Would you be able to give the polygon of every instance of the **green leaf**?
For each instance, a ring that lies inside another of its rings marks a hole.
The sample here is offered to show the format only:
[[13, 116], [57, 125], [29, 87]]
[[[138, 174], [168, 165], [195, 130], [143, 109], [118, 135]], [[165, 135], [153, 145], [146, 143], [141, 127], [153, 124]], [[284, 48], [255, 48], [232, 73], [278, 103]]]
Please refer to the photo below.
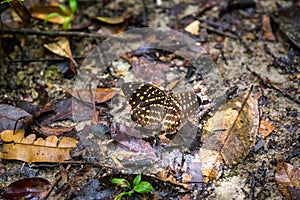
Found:
[[130, 188], [130, 184], [126, 179], [120, 178], [113, 178], [111, 181], [112, 183], [120, 186], [123, 188], [127, 188], [130, 189], [131, 187]]
[[73, 14], [76, 12], [77, 8], [78, 4], [77, 6], [77, 0], [69, 0], [69, 5]]
[[67, 15], [69, 14], [68, 8], [65, 6], [61, 4], [58, 5], [61, 10]]
[[152, 185], [148, 182], [146, 181], [141, 181], [139, 185], [135, 186], [133, 190], [136, 192], [141, 193], [146, 193], [152, 191], [153, 189]]
[[134, 178], [133, 185], [134, 187], [138, 185], [139, 185], [139, 184], [141, 180], [141, 173], [139, 174]]
[[53, 12], [55, 13], [51, 13], [48, 15], [47, 16], [44, 21], [44, 24], [48, 22], [49, 19], [60, 15], [59, 13]]
[[8, 3], [12, 2], [12, 0], [5, 0], [1, 1], [1, 4], [6, 3], [4, 2]]
[[65, 17], [64, 28], [67, 32], [68, 28], [69, 30], [71, 18], [69, 17]]

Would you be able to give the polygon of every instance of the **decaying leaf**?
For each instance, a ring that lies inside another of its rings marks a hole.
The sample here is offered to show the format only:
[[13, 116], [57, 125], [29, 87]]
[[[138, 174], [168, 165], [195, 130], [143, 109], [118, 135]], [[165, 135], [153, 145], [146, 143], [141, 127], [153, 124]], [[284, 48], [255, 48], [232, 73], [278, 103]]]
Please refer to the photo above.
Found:
[[[84, 102], [92, 102], [93, 99], [96, 103], [102, 103], [107, 101], [114, 97], [120, 90], [121, 89], [115, 88], [93, 88], [95, 89], [91, 89], [91, 91], [87, 90], [88, 89], [76, 90], [68, 91], [72, 96]], [[93, 95], [93, 97], [90, 96]]]
[[212, 118], [210, 118], [205, 126], [202, 138], [203, 144], [200, 150], [200, 157], [202, 164], [202, 174], [206, 177], [205, 181], [217, 179], [219, 167], [223, 162], [230, 167], [237, 164], [242, 161], [248, 153], [250, 149], [255, 143], [255, 139], [259, 124], [259, 113], [257, 100], [250, 96], [248, 97], [238, 98], [230, 100], [217, 111]]
[[68, 127], [52, 127], [44, 126], [40, 126], [39, 131], [43, 133], [43, 134], [47, 136], [54, 135], [59, 136], [63, 134], [64, 133], [66, 133], [72, 131], [74, 128], [74, 126]]
[[71, 160], [70, 153], [71, 149], [75, 148], [78, 142], [78, 141], [74, 139], [69, 137], [64, 137], [59, 142], [57, 136], [50, 136], [45, 139], [41, 138], [36, 139], [36, 136], [33, 134], [28, 135], [25, 139], [24, 134], [25, 132], [22, 130], [16, 130], [15, 132], [12, 130], [6, 130], [2, 132], [1, 131], [0, 136], [3, 142], [0, 146], [0, 159], [17, 160], [21, 160], [25, 162], [62, 162], [66, 160]]
[[166, 73], [170, 68], [170, 64], [167, 64], [159, 62], [153, 62], [144, 56], [140, 57], [133, 56], [130, 61], [130, 62], [132, 66], [133, 73], [135, 74], [135, 77], [141, 78], [146, 82], [151, 82], [154, 84], [159, 84], [165, 81], [166, 79]]
[[275, 128], [272, 124], [272, 122], [263, 120], [260, 121], [259, 133], [263, 134], [262, 135], [262, 138], [264, 138], [268, 136], [268, 135], [272, 133], [272, 132]]
[[47, 192], [51, 185], [49, 181], [45, 179], [38, 177], [34, 177], [36, 178], [24, 178], [16, 181], [7, 186], [3, 195], [4, 198], [9, 199], [42, 199], [46, 196], [44, 196]]
[[16, 123], [17, 123], [16, 128], [16, 129], [20, 129], [21, 127], [25, 125], [25, 126], [33, 119], [32, 115], [21, 109], [7, 104], [0, 104], [0, 131], [6, 130], [9, 129], [14, 129]]
[[66, 99], [60, 99], [53, 102], [48, 103], [44, 108], [39, 111], [39, 113], [36, 113], [36, 118], [34, 119], [42, 125], [48, 125], [54, 122], [65, 120], [73, 120], [72, 109], [72, 104], [73, 98], [68, 98]]
[[275, 179], [278, 185], [279, 189], [286, 198], [290, 200], [293, 199], [299, 199], [299, 196], [297, 197], [293, 195], [292, 196], [292, 191], [299, 191], [297, 192], [299, 195], [300, 187], [300, 170], [297, 169], [292, 165], [288, 163], [283, 162], [279, 162], [277, 166], [277, 167], [275, 175]]
[[32, 17], [43, 20], [45, 20], [49, 14], [54, 13], [58, 13], [59, 15], [54, 16], [48, 19], [49, 22], [59, 24], [64, 24], [65, 22], [65, 16], [71, 14], [71, 12], [68, 8], [65, 13], [61, 10], [58, 4], [43, 5], [37, 4], [32, 6], [31, 6], [30, 10], [31, 10]]
[[175, 177], [169, 175], [169, 170], [165, 170], [158, 172], [156, 175], [156, 177], [164, 181], [167, 181], [177, 185], [183, 186], [184, 188], [188, 188], [188, 184], [186, 183], [181, 183], [177, 181]]

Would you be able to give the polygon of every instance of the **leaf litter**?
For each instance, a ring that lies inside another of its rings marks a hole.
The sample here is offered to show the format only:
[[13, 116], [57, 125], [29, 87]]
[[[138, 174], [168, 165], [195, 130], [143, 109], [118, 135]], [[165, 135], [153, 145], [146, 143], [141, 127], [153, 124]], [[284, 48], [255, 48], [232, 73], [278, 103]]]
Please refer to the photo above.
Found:
[[[289, 142], [292, 139], [296, 139], [294, 138], [289, 138], [289, 136], [285, 136], [287, 137], [287, 140], [284, 140], [284, 145], [283, 145], [281, 141], [282, 140], [278, 140], [278, 136], [279, 132], [280, 131], [284, 132], [284, 129], [280, 129], [279, 122], [282, 120], [275, 117], [277, 116], [272, 115], [272, 110], [271, 113], [271, 120], [275, 120], [273, 122], [275, 127], [276, 127], [274, 132], [266, 138], [266, 140], [265, 144], [269, 144], [268, 145], [268, 147], [273, 147], [272, 146], [272, 144], [275, 144], [275, 146], [279, 146], [280, 148], [284, 147], [285, 144], [288, 148]], [[292, 133], [296, 133], [297, 129], [297, 117], [293, 117], [292, 119], [291, 115], [287, 115], [286, 117], [289, 119], [293, 120], [291, 125], [289, 129]], [[259, 149], [254, 158], [251, 155], [251, 149], [250, 151], [250, 155], [247, 159], [253, 162], [249, 162], [248, 164], [253, 167], [253, 164], [251, 163], [254, 163], [258, 160], [254, 160], [254, 162], [253, 159], [258, 159], [257, 157], [261, 158], [263, 155]], [[268, 167], [269, 167], [272, 169], [276, 166], [277, 158], [279, 161], [281, 157], [280, 157], [282, 153], [278, 153], [280, 154], [274, 158], [269, 158], [267, 159], [271, 160]], [[266, 91], [270, 92], [271, 93], [267, 94], [268, 97], [273, 106], [273, 104], [274, 100], [277, 104], [277, 101], [275, 100], [279, 99], [279, 97], [275, 95], [274, 97], [272, 91], [266, 89]], [[231, 42], [228, 43], [227, 37], [224, 41], [221, 37], [218, 37], [219, 44], [221, 44], [230, 49]], [[224, 16], [233, 12], [237, 9], [236, 8], [235, 6], [231, 7], [227, 7], [226, 10], [227, 8], [226, 12], [222, 13], [223, 15]], [[231, 63], [230, 64], [230, 67], [238, 67], [235, 65], [237, 65], [241, 64], [237, 62], [235, 63], [230, 60], [235, 61], [237, 60], [227, 58], [227, 62]], [[234, 55], [233, 57], [240, 57], [240, 55], [239, 53], [235, 54], [235, 50], [232, 50], [232, 54], [226, 54], [226, 52], [225, 52], [225, 56]], [[179, 177], [177, 176], [176, 175], [181, 171], [178, 169], [172, 168], [173, 170], [175, 179]], [[251, 175], [248, 175], [253, 177], [253, 180], [258, 180], [256, 176], [255, 178], [256, 173], [254, 171], [256, 170], [252, 168], [250, 169], [253, 170]], [[223, 25], [219, 27], [222, 28], [227, 31], [229, 29], [225, 28], [228, 27], [221, 23], [216, 23], [215, 26]], [[295, 194], [295, 192], [296, 190], [290, 188], [290, 186], [288, 186], [288, 190], [289, 190], [291, 194]], [[270, 114], [269, 108], [261, 108], [268, 114]], [[176, 25], [182, 25], [181, 23], [185, 20], [179, 21], [178, 18], [175, 20], [178, 24]], [[201, 38], [206, 38], [201, 36], [206, 33], [204, 32], [203, 32], [202, 26], [201, 28], [202, 30], [202, 31], [199, 32]], [[256, 54], [250, 57], [255, 57], [256, 55], [256, 59], [260, 59], [261, 56]], [[188, 23], [184, 24], [183, 22], [183, 26], [181, 27], [186, 27], [191, 21], [187, 20]], [[242, 15], [246, 15], [248, 14], [243, 12], [246, 11], [242, 9], [238, 10], [244, 14]], [[186, 8], [185, 3], [183, 3], [180, 5], [184, 8]], [[253, 197], [253, 195], [257, 195], [257, 193], [255, 194], [251, 194], [251, 192], [249, 192], [250, 197]], [[210, 29], [210, 31], [215, 32], [218, 30], [216, 29]], [[200, 19], [201, 23], [200, 27], [203, 25], [203, 19]], [[261, 149], [267, 150], [266, 149], [266, 145], [265, 146], [263, 145]], [[251, 39], [253, 40], [254, 37], [254, 39], [259, 36], [257, 35], [253, 35], [255, 36]], [[241, 78], [242, 81], [244, 77], [240, 77], [240, 73], [237, 78]], [[284, 51], [281, 49], [279, 53], [280, 54], [282, 54]], [[259, 70], [262, 69], [261, 64], [259, 64]], [[287, 113], [291, 113], [292, 115], [292, 112], [288, 110], [286, 110]], [[260, 46], [257, 46], [254, 48], [261, 49]], [[101, 146], [101, 142], [98, 141], [98, 145]], [[282, 135], [286, 135], [287, 134], [283, 134], [279, 136], [286, 138]], [[235, 70], [240, 72], [241, 69], [239, 67], [238, 70]], [[269, 151], [274, 151], [272, 150], [274, 149], [270, 148]], [[283, 111], [282, 116], [286, 116], [283, 114], [285, 114]], [[138, 144], [136, 145], [139, 145], [139, 142], [134, 141]], [[186, 181], [190, 180], [187, 178], [185, 178]], [[277, 154], [269, 154], [273, 156]], [[251, 190], [252, 190], [256, 189], [255, 188], [254, 186], [254, 189], [252, 187]], [[278, 80], [280, 81], [283, 80], [279, 78]], [[208, 22], [206, 21], [204, 21], [204, 24]], [[282, 105], [278, 106], [281, 108], [280, 106], [285, 107]], [[232, 80], [233, 82], [238, 80]], [[234, 27], [233, 30], [235, 29], [237, 27]], [[186, 13], [186, 9], [181, 9], [184, 10], [185, 10]], [[251, 32], [251, 30], [247, 30], [250, 32]], [[269, 43], [267, 43], [270, 45], [273, 45]], [[292, 79], [293, 79], [293, 77], [289, 77]], [[50, 121], [54, 120], [55, 122], [55, 119], [53, 119]], [[247, 7], [250, 8], [251, 8], [251, 6]], [[224, 52], [221, 52], [222, 55]], [[272, 78], [272, 75], [269, 76]], [[253, 64], [254, 66], [257, 64]], [[224, 161], [220, 161], [220, 163], [222, 162]], [[186, 176], [184, 177], [188, 177], [190, 176]], [[272, 180], [270, 180], [271, 182], [272, 184]], [[98, 187], [94, 187], [92, 188], [96, 188]], [[203, 11], [202, 9], [201, 13]], [[230, 44], [229, 45], [229, 46], [226, 45]], [[263, 74], [263, 72], [260, 73]], [[119, 131], [119, 129], [116, 130]], [[233, 162], [234, 164], [236, 163], [234, 162]], [[225, 181], [227, 180], [225, 179], [224, 179]], [[247, 181], [246, 184], [248, 184]], [[259, 181], [258, 184], [260, 183]], [[264, 184], [263, 187], [265, 186]]]

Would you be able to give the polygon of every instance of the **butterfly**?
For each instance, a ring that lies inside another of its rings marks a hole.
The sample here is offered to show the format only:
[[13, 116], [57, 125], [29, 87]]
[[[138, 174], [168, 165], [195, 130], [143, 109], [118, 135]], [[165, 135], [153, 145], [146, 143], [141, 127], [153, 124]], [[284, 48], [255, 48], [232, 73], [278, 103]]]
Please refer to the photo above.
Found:
[[130, 82], [122, 84], [122, 90], [125, 95], [128, 99], [131, 106], [131, 114], [133, 121], [135, 121], [141, 126], [148, 129], [159, 129], [163, 133], [172, 134], [176, 132], [185, 121], [189, 117], [195, 115], [198, 109], [201, 102], [200, 98], [193, 92], [187, 92], [179, 93], [174, 95], [172, 91], [168, 91], [166, 92], [151, 84], [145, 83]]

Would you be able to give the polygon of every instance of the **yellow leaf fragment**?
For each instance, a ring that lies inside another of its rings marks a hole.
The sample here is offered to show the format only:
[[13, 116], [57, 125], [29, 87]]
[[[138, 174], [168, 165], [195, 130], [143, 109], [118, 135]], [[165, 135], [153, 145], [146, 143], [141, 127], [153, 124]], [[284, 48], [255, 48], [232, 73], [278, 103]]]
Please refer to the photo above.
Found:
[[100, 21], [105, 23], [114, 25], [115, 24], [119, 24], [124, 22], [124, 19], [121, 17], [96, 17], [96, 19]]
[[39, 138], [35, 141], [34, 141], [33, 145], [34, 143], [34, 145], [45, 146], [45, 140], [43, 138]]
[[16, 130], [14, 133], [14, 130], [3, 130], [5, 131], [1, 132], [1, 139], [5, 142], [21, 142], [24, 137], [24, 130]]
[[36, 135], [35, 134], [31, 134], [27, 136], [27, 137], [22, 139], [21, 143], [27, 144], [31, 144], [35, 141], [36, 137]]
[[194, 21], [187, 26], [186, 26], [184, 30], [187, 32], [188, 32], [194, 35], [199, 36], [200, 30], [200, 21], [196, 20]]
[[57, 137], [52, 135], [53, 136], [48, 136], [45, 141], [45, 146], [54, 147], [56, 147], [58, 140], [58, 138]]
[[58, 146], [58, 147], [65, 148], [72, 148], [76, 147], [76, 146], [78, 142], [77, 140], [69, 137], [64, 137], [60, 142]]

